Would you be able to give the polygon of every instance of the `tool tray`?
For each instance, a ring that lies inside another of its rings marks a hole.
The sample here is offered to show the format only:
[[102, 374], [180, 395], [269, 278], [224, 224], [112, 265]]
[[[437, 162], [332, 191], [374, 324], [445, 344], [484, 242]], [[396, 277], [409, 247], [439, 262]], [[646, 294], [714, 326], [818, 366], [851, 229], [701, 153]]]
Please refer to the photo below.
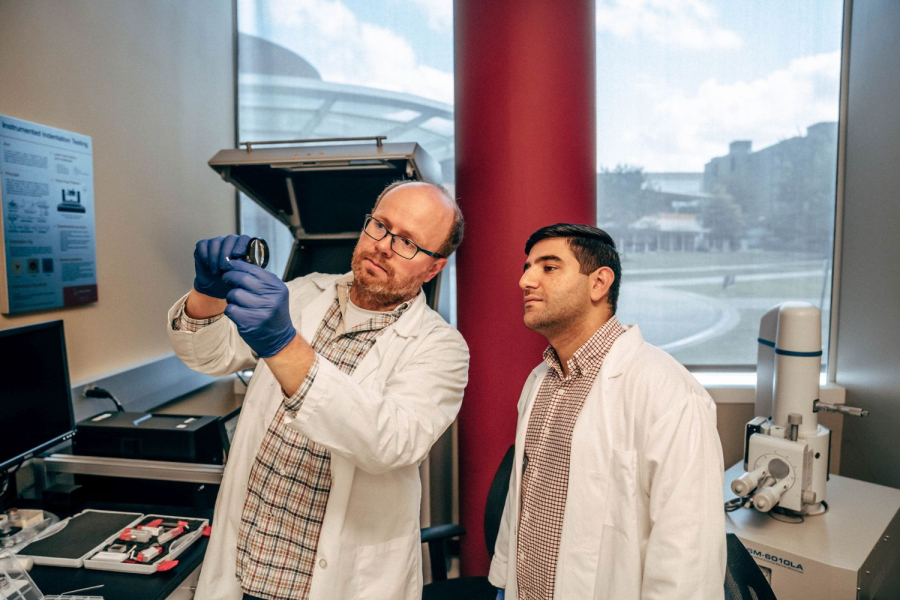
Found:
[[[90, 569], [143, 574], [149, 574], [170, 569], [177, 564], [176, 558], [185, 550], [203, 536], [204, 530], [208, 525], [208, 520], [164, 515], [143, 515], [129, 527], [118, 531], [107, 539], [84, 559], [84, 568]], [[162, 520], [163, 530], [160, 535], [177, 528], [166, 524], [184, 524], [182, 533], [160, 544], [158, 536], [151, 535], [150, 540], [145, 542], [133, 541], [124, 541], [120, 538], [125, 530], [139, 531]], [[101, 552], [109, 552], [110, 548], [117, 545], [125, 545], [131, 558], [122, 562], [114, 562], [96, 559]], [[161, 548], [160, 553], [145, 562], [137, 562], [140, 553], [152, 548]]]
[[106, 539], [117, 534], [122, 528], [130, 526], [142, 517], [141, 513], [130, 513], [89, 509], [61, 521], [42, 532], [37, 539], [29, 543], [18, 552], [18, 556], [34, 558], [34, 564], [60, 567], [79, 568], [83, 566], [84, 558], [95, 551]]
[[[150, 574], [171, 568], [175, 559], [202, 536], [209, 520], [174, 516], [95, 510], [89, 509], [60, 522], [39, 539], [27, 545], [19, 552], [19, 556], [32, 557], [37, 565], [92, 569], [143, 574]], [[165, 523], [188, 523], [183, 533], [163, 543], [158, 543], [158, 537], [152, 534], [147, 542], [125, 541], [119, 539], [125, 530], [137, 530], [159, 520]], [[134, 549], [134, 556], [146, 549], [156, 546], [162, 548], [161, 553], [145, 562], [113, 562], [95, 559], [100, 552], [108, 552], [112, 545], [125, 544], [128, 552]]]

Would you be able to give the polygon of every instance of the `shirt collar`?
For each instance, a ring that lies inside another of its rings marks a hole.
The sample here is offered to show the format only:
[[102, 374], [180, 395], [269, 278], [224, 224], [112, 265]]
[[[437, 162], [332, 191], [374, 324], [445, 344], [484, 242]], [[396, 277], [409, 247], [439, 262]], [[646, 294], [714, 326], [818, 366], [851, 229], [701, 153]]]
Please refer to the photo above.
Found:
[[[567, 362], [569, 376], [580, 376], [587, 367], [599, 357], [603, 358], [608, 350], [608, 345], [602, 343], [611, 337], [616, 338], [625, 330], [614, 314], [610, 319], [595, 332], [573, 355]], [[561, 362], [553, 346], [548, 346], [543, 353], [543, 359], [550, 369], [556, 372], [560, 378], [564, 378]]]
[[[378, 319], [378, 317], [374, 317], [352, 329], [351, 331], [358, 331], [384, 327], [398, 320], [403, 314], [412, 304], [413, 299], [402, 303], [392, 310], [383, 312], [384, 319]], [[340, 278], [336, 283], [337, 298], [341, 315], [341, 329], [344, 329], [343, 322], [347, 310], [347, 306], [350, 301], [349, 295], [353, 282], [353, 278]], [[377, 320], [379, 323], [373, 323]]]

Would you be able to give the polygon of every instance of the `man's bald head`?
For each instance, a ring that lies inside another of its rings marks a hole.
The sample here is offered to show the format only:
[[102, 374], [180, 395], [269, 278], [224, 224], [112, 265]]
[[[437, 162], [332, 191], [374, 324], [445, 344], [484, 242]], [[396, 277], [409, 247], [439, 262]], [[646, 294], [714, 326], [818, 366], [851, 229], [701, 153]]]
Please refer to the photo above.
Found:
[[426, 182], [418, 181], [400, 180], [392, 183], [386, 187], [378, 197], [372, 210], [373, 214], [384, 198], [399, 188], [420, 190], [428, 194], [438, 205], [445, 208], [450, 221], [448, 234], [443, 244], [435, 251], [444, 257], [448, 257], [460, 246], [464, 232], [464, 219], [457, 202], [444, 187]]

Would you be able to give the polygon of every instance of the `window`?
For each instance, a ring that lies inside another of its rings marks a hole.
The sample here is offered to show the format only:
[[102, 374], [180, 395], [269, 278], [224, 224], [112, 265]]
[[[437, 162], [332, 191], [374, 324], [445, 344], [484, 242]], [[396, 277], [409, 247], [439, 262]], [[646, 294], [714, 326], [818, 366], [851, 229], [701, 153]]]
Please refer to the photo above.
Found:
[[[699, 367], [755, 365], [759, 319], [766, 310], [785, 300], [805, 300], [822, 309], [823, 347], [827, 349], [830, 317], [843, 0], [769, 0], [749, 3], [724, 0], [668, 0], [664, 2], [597, 0], [598, 222], [615, 237], [624, 258], [620, 319], [639, 324], [645, 336], [686, 364]], [[376, 4], [362, 0], [238, 0], [238, 94], [240, 141], [385, 135], [392, 141], [417, 141], [442, 164], [445, 185], [454, 188], [452, 12], [451, 0], [388, 0]], [[289, 230], [247, 198], [240, 198], [241, 231], [270, 241], [275, 272], [284, 269], [293, 240]], [[442, 305], [453, 294], [441, 293]]]
[[[442, 165], [444, 185], [454, 192], [453, 64], [452, 0], [396, 0], [374, 3], [363, 0], [238, 0], [238, 116], [240, 141], [287, 140], [386, 135], [389, 142], [416, 141]], [[240, 231], [268, 240], [272, 254], [270, 270], [283, 273], [294, 240], [289, 230], [250, 199], [240, 195]], [[442, 281], [439, 312], [454, 323], [453, 287], [455, 263], [453, 258]]]
[[787, 300], [808, 301], [823, 310], [823, 348], [827, 348], [830, 316], [843, 6], [840, 0], [733, 2], [726, 0], [670, 0], [666, 2], [597, 1], [598, 221], [615, 239], [623, 256], [623, 279], [619, 309], [622, 321], [639, 323], [646, 339], [670, 352], [682, 363], [694, 366], [755, 366], [760, 316], [774, 305]]

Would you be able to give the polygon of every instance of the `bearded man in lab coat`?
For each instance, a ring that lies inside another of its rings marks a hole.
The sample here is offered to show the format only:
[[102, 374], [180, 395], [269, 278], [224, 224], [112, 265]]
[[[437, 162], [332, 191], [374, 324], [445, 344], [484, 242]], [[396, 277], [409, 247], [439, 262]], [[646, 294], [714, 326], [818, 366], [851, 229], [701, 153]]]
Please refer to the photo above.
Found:
[[524, 325], [548, 338], [544, 361], [529, 376], [519, 400], [514, 469], [489, 576], [504, 600], [650, 600], [699, 600], [723, 598], [726, 554], [723, 503], [723, 460], [712, 399], [691, 375], [669, 355], [644, 341], [637, 326], [623, 326], [615, 316], [621, 269], [614, 242], [605, 231], [586, 225], [557, 224], [537, 230], [526, 243], [527, 261], [519, 284], [524, 293]]
[[437, 275], [462, 239], [463, 220], [457, 204], [442, 188], [421, 182], [398, 182], [385, 189], [366, 219], [352, 258], [352, 272], [342, 276], [314, 274], [287, 282], [254, 265], [236, 259], [247, 253], [248, 236], [232, 236], [201, 241], [195, 250], [195, 288], [172, 308], [168, 316], [171, 340], [178, 356], [191, 368], [214, 376], [254, 367], [216, 504], [213, 528], [196, 595], [199, 600], [373, 598], [411, 600], [421, 597], [420, 484], [418, 466], [457, 415], [467, 380], [468, 349], [460, 334], [427, 306], [422, 284]]

